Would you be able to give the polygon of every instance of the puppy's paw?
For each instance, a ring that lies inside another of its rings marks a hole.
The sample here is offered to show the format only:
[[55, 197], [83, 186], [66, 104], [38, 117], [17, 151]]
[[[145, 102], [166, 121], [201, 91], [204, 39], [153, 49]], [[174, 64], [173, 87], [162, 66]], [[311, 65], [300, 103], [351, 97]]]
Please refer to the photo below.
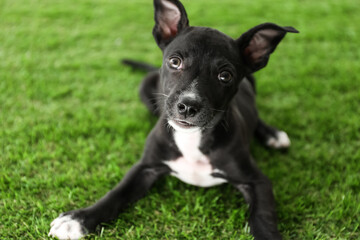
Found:
[[77, 219], [75, 219], [72, 215], [68, 215], [60, 214], [59, 218], [54, 219], [50, 225], [51, 227], [50, 231], [48, 235], [50, 237], [56, 237], [61, 240], [68, 240], [79, 239], [85, 236], [87, 231], [86, 230], [81, 223], [81, 221]]
[[282, 131], [276, 131], [275, 134], [275, 136], [271, 136], [271, 137], [267, 139], [266, 144], [268, 147], [276, 149], [285, 149], [290, 147], [291, 143], [289, 138], [286, 132]]

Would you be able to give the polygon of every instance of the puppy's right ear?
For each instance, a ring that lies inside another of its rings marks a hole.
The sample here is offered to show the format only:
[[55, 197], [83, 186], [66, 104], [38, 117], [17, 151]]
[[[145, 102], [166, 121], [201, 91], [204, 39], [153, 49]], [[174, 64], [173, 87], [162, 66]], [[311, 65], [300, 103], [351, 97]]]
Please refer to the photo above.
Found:
[[155, 15], [154, 16], [155, 21], [155, 25], [153, 29], [153, 35], [158, 46], [163, 50], [178, 34], [180, 32], [185, 28], [189, 26], [189, 23], [186, 12], [183, 6], [180, 1], [176, 0], [154, 0]]

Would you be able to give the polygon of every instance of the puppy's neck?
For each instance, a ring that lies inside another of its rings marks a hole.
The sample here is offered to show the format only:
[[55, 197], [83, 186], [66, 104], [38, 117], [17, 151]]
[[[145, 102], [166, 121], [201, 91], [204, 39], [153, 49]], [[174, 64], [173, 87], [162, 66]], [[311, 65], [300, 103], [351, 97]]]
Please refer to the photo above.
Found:
[[189, 132], [180, 132], [175, 130], [174, 133], [173, 137], [176, 144], [178, 148], [186, 160], [190, 162], [205, 162], [205, 157], [203, 153], [201, 152], [199, 148], [201, 143], [202, 137], [202, 133], [199, 129], [199, 131]]

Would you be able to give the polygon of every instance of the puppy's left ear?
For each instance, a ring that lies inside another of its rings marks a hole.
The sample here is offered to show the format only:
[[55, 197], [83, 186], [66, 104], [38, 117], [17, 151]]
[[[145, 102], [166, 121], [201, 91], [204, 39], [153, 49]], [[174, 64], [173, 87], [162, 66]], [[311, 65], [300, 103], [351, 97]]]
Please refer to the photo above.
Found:
[[243, 58], [245, 63], [249, 67], [250, 72], [254, 72], [266, 66], [269, 59], [271, 53], [275, 50], [277, 46], [284, 37], [287, 32], [298, 33], [296, 29], [292, 27], [281, 27], [275, 24], [271, 23], [265, 23], [255, 27], [251, 29], [245, 33], [238, 39], [236, 41], [240, 49], [240, 53]]
[[181, 2], [177, 0], [154, 0], [155, 15], [154, 16], [155, 21], [155, 25], [153, 29], [153, 35], [158, 45], [162, 50], [185, 28], [189, 26], [189, 23], [185, 9]]

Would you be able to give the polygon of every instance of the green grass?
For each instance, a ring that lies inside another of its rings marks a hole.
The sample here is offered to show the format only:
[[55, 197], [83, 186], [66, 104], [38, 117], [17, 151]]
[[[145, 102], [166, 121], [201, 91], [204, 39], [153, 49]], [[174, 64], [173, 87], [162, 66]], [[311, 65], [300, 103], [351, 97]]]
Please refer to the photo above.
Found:
[[[119, 59], [126, 57], [161, 64], [161, 53], [152, 38], [153, 14], [151, 1], [79, 0], [46, 1], [34, 0], [21, 1], [1, 0], [0, 6], [0, 239], [46, 239], [50, 222], [61, 212], [91, 205], [119, 181], [141, 155], [146, 136], [156, 121], [139, 101], [137, 89], [143, 75], [118, 64]], [[184, 0], [191, 24], [214, 27], [235, 38], [252, 26], [268, 21], [296, 27], [302, 33], [288, 35], [275, 52], [266, 68], [258, 73], [258, 106], [263, 119], [288, 133], [292, 141], [292, 148], [286, 153], [266, 150], [256, 142], [252, 145], [252, 151], [260, 167], [272, 180], [276, 198], [280, 229], [285, 239], [360, 239], [360, 207], [360, 68], [360, 6], [357, 0], [301, 1], [269, 0], [247, 1]], [[207, 189], [201, 189], [188, 185], [168, 176], [164, 181], [158, 182], [148, 195], [119, 216], [117, 221], [102, 228], [91, 237], [109, 239], [248, 239], [247, 207], [241, 195], [228, 185]]]

